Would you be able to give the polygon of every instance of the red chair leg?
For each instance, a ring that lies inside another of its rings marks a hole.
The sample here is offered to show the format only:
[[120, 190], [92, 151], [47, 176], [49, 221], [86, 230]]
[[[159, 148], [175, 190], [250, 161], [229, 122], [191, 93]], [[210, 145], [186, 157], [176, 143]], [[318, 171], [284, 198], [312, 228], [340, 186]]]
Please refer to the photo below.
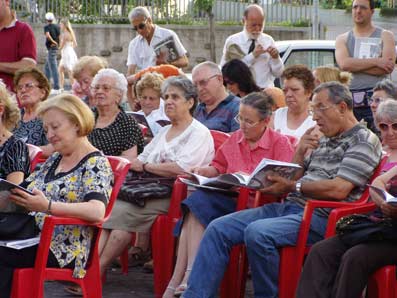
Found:
[[[121, 255], [120, 256], [121, 271], [124, 275], [128, 275], [128, 267], [129, 269], [128, 260], [128, 247], [126, 247], [123, 251]], [[135, 233], [131, 233], [131, 244], [132, 246], [135, 245], [136, 234]]]
[[396, 266], [389, 265], [381, 268], [374, 273], [368, 280], [367, 293], [367, 298], [395, 298], [396, 293]]

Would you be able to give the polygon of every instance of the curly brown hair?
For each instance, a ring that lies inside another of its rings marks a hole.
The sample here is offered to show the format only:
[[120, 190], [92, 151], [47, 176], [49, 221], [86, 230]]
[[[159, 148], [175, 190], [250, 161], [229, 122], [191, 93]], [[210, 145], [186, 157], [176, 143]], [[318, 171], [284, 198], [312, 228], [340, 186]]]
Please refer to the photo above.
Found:
[[44, 90], [45, 92], [45, 97], [41, 100], [43, 101], [47, 99], [50, 93], [51, 87], [49, 82], [46, 76], [40, 70], [35, 67], [29, 67], [27, 68], [21, 69], [16, 72], [14, 76], [14, 85], [17, 86], [22, 77], [26, 75], [32, 76], [38, 83], [38, 87]]
[[309, 92], [312, 93], [315, 87], [314, 82], [315, 79], [311, 71], [307, 66], [303, 65], [291, 65], [284, 70], [281, 77], [283, 79], [290, 79], [294, 78], [302, 82], [304, 89]]
[[12, 100], [10, 95], [7, 90], [5, 84], [0, 81], [0, 105], [4, 105], [4, 112], [2, 115], [1, 120], [4, 126], [9, 130], [13, 130], [16, 126], [18, 122], [20, 119], [20, 112], [18, 107], [15, 101]]

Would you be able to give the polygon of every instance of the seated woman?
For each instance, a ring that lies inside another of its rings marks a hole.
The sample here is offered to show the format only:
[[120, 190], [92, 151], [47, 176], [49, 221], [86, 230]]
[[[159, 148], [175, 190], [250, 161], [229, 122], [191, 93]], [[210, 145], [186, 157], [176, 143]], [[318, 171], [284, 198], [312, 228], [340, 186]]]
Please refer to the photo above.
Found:
[[[159, 133], [160, 129], [166, 124], [169, 124], [169, 120], [165, 113], [164, 108], [164, 102], [161, 98], [161, 87], [164, 81], [163, 75], [156, 73], [147, 73], [142, 76], [142, 78], [137, 82], [136, 87], [137, 97], [142, 109], [134, 114], [144, 115], [148, 126], [153, 135], [149, 136], [151, 138]], [[163, 122], [163, 126], [159, 122]]]
[[331, 81], [337, 81], [349, 87], [350, 83], [352, 79], [352, 74], [348, 72], [344, 71], [342, 71], [338, 68], [333, 66], [319, 66], [313, 70], [314, 82], [314, 83], [316, 87], [322, 83], [328, 82]]
[[309, 110], [310, 101], [314, 87], [314, 78], [311, 71], [306, 66], [300, 65], [293, 65], [286, 68], [282, 74], [283, 84], [283, 90], [285, 94], [287, 107], [277, 109], [274, 114], [273, 119], [270, 126], [280, 133], [296, 137], [298, 140], [306, 131], [306, 130], [316, 125], [316, 122], [313, 120]]
[[[14, 136], [11, 131], [16, 125], [20, 118], [19, 110], [15, 102], [13, 102], [4, 84], [0, 81], [0, 178], [4, 179], [16, 184], [20, 184], [28, 175], [30, 166], [28, 149], [25, 143]], [[12, 206], [6, 206], [6, 202], [0, 200], [0, 208], [2, 211], [6, 210], [11, 211]]]
[[84, 102], [90, 106], [88, 107], [94, 107], [96, 104], [93, 96], [90, 91], [91, 84], [94, 77], [98, 72], [100, 70], [104, 68], [109, 67], [107, 61], [97, 56], [82, 56], [77, 62], [74, 66], [72, 71], [73, 77], [79, 84], [81, 89], [85, 96], [83, 99]]
[[[268, 125], [272, 111], [273, 100], [266, 94], [255, 92], [242, 98], [237, 118], [241, 128], [232, 134], [230, 138], [219, 148], [214, 159], [209, 166], [194, 169], [194, 172], [207, 177], [214, 177], [226, 173], [241, 172], [251, 173], [263, 158], [291, 162], [294, 152], [288, 137], [272, 130]], [[184, 213], [183, 225], [179, 227], [180, 237], [176, 264], [173, 276], [162, 298], [178, 296], [186, 289], [186, 282], [191, 269], [205, 228], [214, 219], [235, 211], [237, 202], [224, 193], [199, 189], [182, 202], [182, 209]]]
[[233, 59], [223, 65], [222, 70], [223, 80], [224, 84], [228, 91], [239, 97], [243, 97], [250, 93], [255, 92], [261, 91], [260, 87], [256, 85], [256, 83], [251, 71], [247, 65], [239, 59]]
[[392, 99], [397, 100], [397, 86], [395, 83], [388, 79], [382, 79], [384, 80], [380, 81], [375, 85], [371, 99], [369, 101], [370, 107], [374, 117], [376, 113], [378, 105], [383, 101], [387, 99]]
[[52, 145], [48, 143], [43, 127], [42, 120], [38, 117], [37, 112], [39, 104], [47, 99], [50, 92], [50, 85], [45, 75], [41, 71], [36, 68], [26, 68], [16, 72], [14, 79], [14, 83], [16, 91], [16, 95], [19, 101], [21, 108], [21, 119], [13, 132], [15, 137], [27, 143], [39, 146], [42, 150], [45, 157], [49, 156], [53, 151]]
[[[13, 194], [9, 197], [11, 201], [33, 212], [39, 229], [43, 227], [45, 217], [49, 214], [61, 216], [74, 217], [94, 222], [98, 222], [104, 218], [106, 206], [111, 193], [112, 171], [106, 157], [89, 143], [87, 136], [94, 127], [94, 118], [90, 109], [78, 98], [72, 95], [63, 94], [47, 100], [39, 107], [38, 114], [42, 119], [49, 142], [53, 145], [56, 152], [50, 156], [40, 169], [32, 173], [21, 185], [33, 192], [33, 196], [18, 189], [13, 189]], [[55, 231], [51, 243], [47, 266], [51, 267], [72, 268], [74, 277], [81, 278], [85, 275], [85, 266], [89, 257], [92, 235], [89, 227], [69, 226], [59, 226]], [[15, 268], [34, 266], [38, 245], [19, 250], [16, 250], [0, 246], [0, 297], [10, 297], [13, 272]]]
[[91, 133], [88, 135], [88, 139], [96, 148], [100, 150], [106, 155], [122, 156], [131, 161], [135, 159], [139, 153], [143, 151], [143, 137], [139, 126], [135, 120], [129, 116], [121, 109], [120, 104], [126, 98], [127, 82], [124, 75], [113, 69], [100, 69], [92, 81], [91, 92], [97, 106], [94, 108], [95, 126]]
[[[360, 297], [367, 283], [369, 276], [378, 269], [388, 264], [397, 264], [397, 244], [387, 241], [379, 241], [363, 243], [354, 246], [350, 246], [344, 243], [339, 236], [336, 236], [319, 242], [312, 247], [305, 263], [299, 284], [297, 294], [297, 298], [326, 297], [343, 298]], [[383, 142], [389, 155], [388, 161], [382, 170], [386, 172], [374, 180], [373, 185], [386, 189], [397, 197], [395, 177], [397, 173], [397, 131], [391, 126], [397, 122], [397, 100], [387, 100], [379, 105], [375, 117], [375, 121], [380, 131]], [[389, 217], [397, 219], [397, 207], [387, 203], [370, 190], [372, 199], [379, 208], [373, 215], [377, 217]]]
[[[175, 177], [193, 168], [206, 165], [212, 160], [214, 153], [213, 140], [208, 129], [191, 116], [197, 104], [197, 90], [189, 79], [182, 77], [171, 77], [164, 81], [162, 88], [162, 95], [165, 101], [165, 111], [172, 124], [164, 127], [145, 148], [143, 152], [137, 158], [133, 160], [131, 169], [139, 173], [146, 172], [164, 177]], [[168, 211], [170, 198], [163, 198], [157, 199], [152, 198], [146, 199], [144, 208], [128, 202], [117, 200], [109, 220], [103, 224], [104, 229], [100, 241], [100, 262], [102, 274], [113, 260], [119, 256], [131, 240], [131, 232], [139, 232], [139, 241], [136, 245], [140, 251], [147, 252], [149, 245], [149, 232], [156, 217]]]

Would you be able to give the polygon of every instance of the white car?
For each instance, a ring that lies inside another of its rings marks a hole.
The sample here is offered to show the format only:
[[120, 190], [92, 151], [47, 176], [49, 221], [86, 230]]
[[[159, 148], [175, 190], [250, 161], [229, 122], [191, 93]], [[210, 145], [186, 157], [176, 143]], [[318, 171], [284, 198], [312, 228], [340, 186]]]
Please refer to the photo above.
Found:
[[[276, 41], [276, 46], [279, 51], [282, 60], [286, 66], [297, 64], [302, 64], [307, 65], [311, 70], [319, 66], [328, 66], [330, 65], [337, 66], [335, 55], [335, 40], [289, 40], [287, 41]], [[393, 81], [397, 83], [397, 71], [396, 67], [390, 77]], [[276, 85], [280, 86], [279, 82], [276, 81]], [[396, 54], [397, 52], [397, 45], [396, 47]]]

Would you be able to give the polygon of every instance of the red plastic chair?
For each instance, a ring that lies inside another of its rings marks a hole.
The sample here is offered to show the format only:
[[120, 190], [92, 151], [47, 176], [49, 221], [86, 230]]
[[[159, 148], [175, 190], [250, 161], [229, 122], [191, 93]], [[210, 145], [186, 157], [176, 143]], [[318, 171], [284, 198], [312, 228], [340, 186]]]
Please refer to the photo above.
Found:
[[[181, 201], [187, 197], [187, 186], [178, 179], [177, 179], [174, 185], [168, 213], [158, 216], [153, 224], [151, 233], [152, 247], [152, 252], [154, 267], [154, 285], [155, 297], [161, 297], [165, 290], [172, 275], [173, 271], [176, 254], [176, 239], [173, 235], [173, 230], [176, 224], [182, 215], [180, 207]], [[210, 131], [214, 141], [214, 147], [216, 151], [230, 136], [228, 133], [212, 130]]]
[[30, 164], [30, 171], [33, 172], [36, 166], [40, 161], [42, 157], [42, 153], [43, 153], [41, 148], [37, 146], [30, 144], [26, 144], [29, 152]]
[[[105, 217], [101, 222], [95, 223], [88, 222], [80, 219], [51, 216], [46, 217], [44, 225], [41, 233], [41, 237], [36, 257], [34, 268], [28, 268], [18, 269], [14, 271], [13, 282], [11, 297], [16, 298], [32, 297], [37, 298], [42, 298], [44, 293], [44, 280], [62, 280], [74, 282], [80, 286], [85, 297], [92, 298], [102, 297], [102, 286], [100, 273], [98, 249], [99, 239], [102, 228], [102, 224], [109, 216], [120, 188], [130, 167], [130, 163], [127, 159], [120, 157], [108, 156], [114, 175], [114, 183], [109, 203], [106, 209]], [[54, 229], [56, 225], [82, 225], [96, 227], [96, 236], [91, 249], [90, 258], [86, 270], [87, 272], [84, 278], [78, 279], [72, 276], [73, 269], [49, 268], [46, 267], [51, 240]]]
[[[369, 189], [367, 186], [360, 199], [353, 203], [340, 202], [334, 201], [325, 201], [309, 200], [306, 204], [304, 212], [296, 246], [284, 247], [280, 249], [279, 287], [279, 298], [289, 298], [294, 297], [305, 255], [308, 253], [311, 247], [306, 245], [309, 233], [311, 220], [315, 208], [332, 208], [328, 222], [325, 238], [334, 235], [335, 223], [330, 220], [335, 216], [333, 213], [338, 211], [339, 208], [346, 207], [356, 207], [364, 205], [369, 200]], [[233, 248], [229, 263], [221, 288], [221, 298], [244, 298], [246, 277], [248, 268], [248, 262], [246, 258], [245, 249], [243, 246], [237, 246], [238, 249]], [[370, 183], [379, 175], [383, 165], [387, 162], [387, 157], [383, 157], [371, 178]]]

